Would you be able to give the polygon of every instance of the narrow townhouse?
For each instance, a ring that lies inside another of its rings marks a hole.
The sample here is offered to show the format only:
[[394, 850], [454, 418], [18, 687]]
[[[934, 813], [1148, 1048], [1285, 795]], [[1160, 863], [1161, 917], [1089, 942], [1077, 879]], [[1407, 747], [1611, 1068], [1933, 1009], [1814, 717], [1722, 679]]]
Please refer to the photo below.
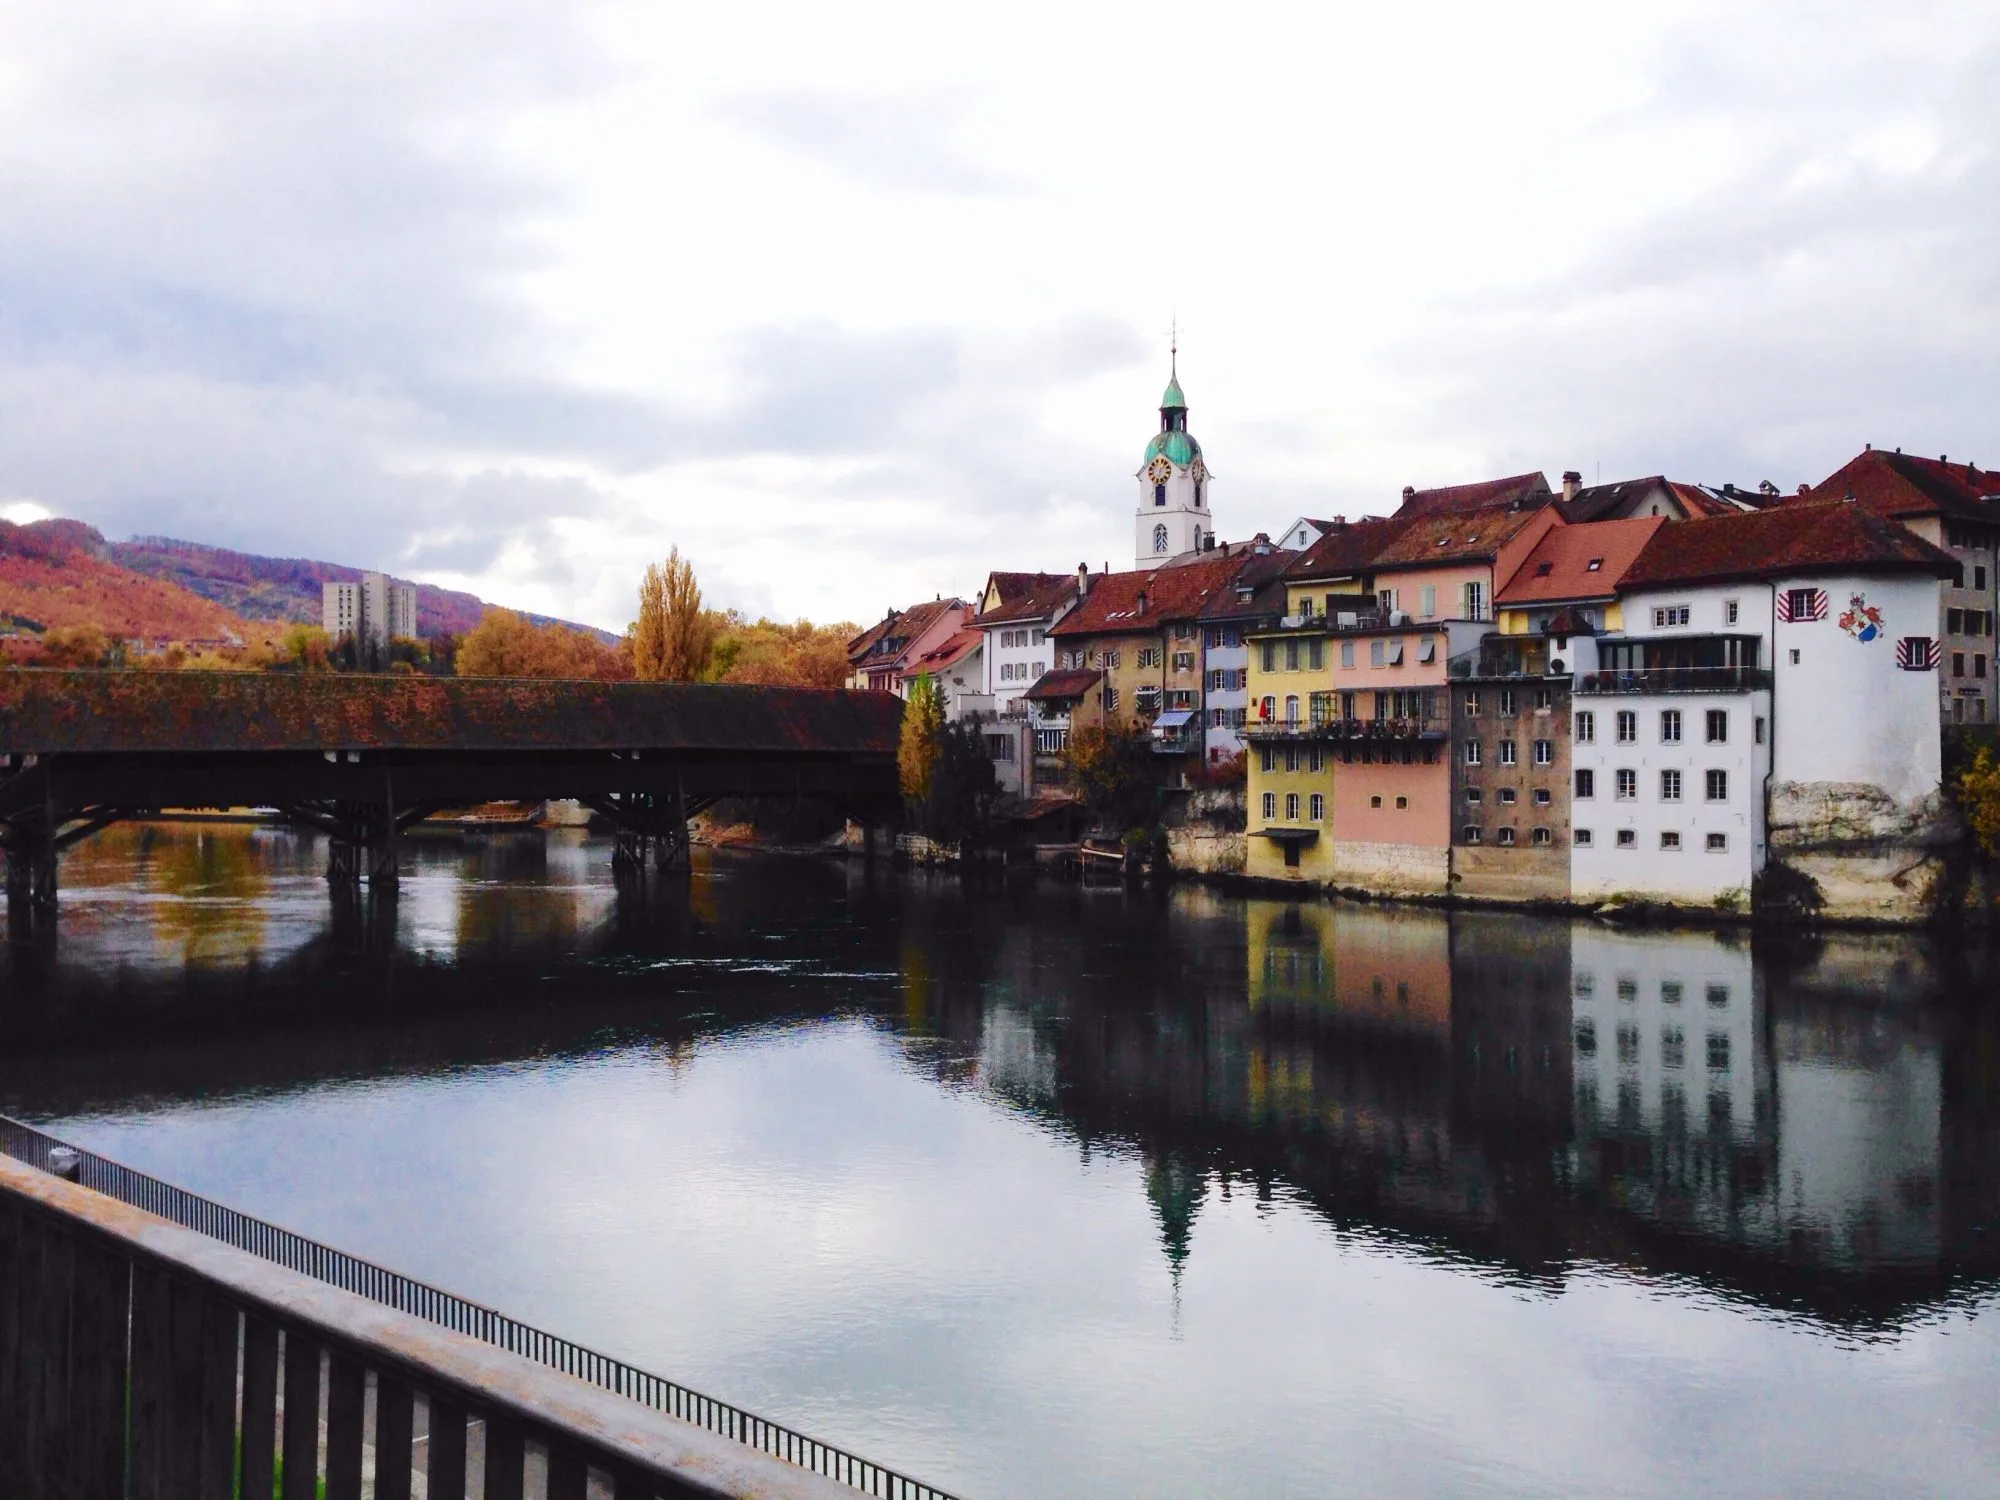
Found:
[[1213, 593], [1197, 621], [1202, 639], [1203, 694], [1201, 706], [1206, 764], [1213, 766], [1229, 762], [1245, 750], [1244, 731], [1248, 715], [1249, 635], [1261, 627], [1275, 624], [1287, 612], [1287, 591], [1282, 575], [1298, 554], [1274, 549], [1245, 558], [1234, 578]]
[[933, 648], [914, 657], [899, 671], [896, 692], [907, 699], [919, 680], [928, 678], [943, 696], [947, 720], [957, 722], [975, 714], [985, 717], [993, 716], [992, 699], [985, 693], [983, 651], [986, 633], [967, 624], [951, 633]]
[[1461, 753], [1454, 755], [1452, 890], [1470, 899], [1563, 900], [1571, 896], [1572, 673], [1594, 667], [1595, 635], [1620, 626], [1617, 585], [1665, 518], [1649, 517], [1551, 527], [1496, 596], [1496, 624], [1470, 652], [1452, 662], [1452, 684]]
[[1996, 663], [1995, 617], [2000, 608], [2000, 477], [1967, 463], [1957, 464], [1870, 448], [1801, 496], [1782, 503], [1796, 505], [1850, 500], [1872, 513], [1896, 523], [1949, 555], [1954, 567], [1941, 596], [1936, 634], [1940, 639], [1939, 716], [1947, 724], [1988, 724], [2000, 719], [2000, 663]]
[[847, 646], [849, 673], [846, 684], [850, 689], [905, 693], [906, 669], [918, 658], [938, 648], [964, 625], [973, 611], [963, 600], [942, 598], [903, 610], [890, 610], [881, 622], [856, 636]]
[[997, 716], [1013, 716], [1022, 694], [1053, 667], [1054, 649], [1047, 639], [1048, 628], [1075, 603], [1079, 576], [1067, 574], [995, 572], [989, 576], [979, 612], [969, 624], [984, 633], [983, 687]]

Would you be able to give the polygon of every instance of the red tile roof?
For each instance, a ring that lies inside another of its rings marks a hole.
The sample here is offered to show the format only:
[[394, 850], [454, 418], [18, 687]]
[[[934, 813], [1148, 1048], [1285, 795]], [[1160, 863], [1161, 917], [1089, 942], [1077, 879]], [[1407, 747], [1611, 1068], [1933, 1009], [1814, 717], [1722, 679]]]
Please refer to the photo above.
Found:
[[1510, 504], [1465, 511], [1449, 510], [1411, 520], [1395, 538], [1379, 551], [1371, 564], [1376, 571], [1470, 561], [1491, 560], [1505, 544], [1536, 519], [1540, 506], [1515, 508]]
[[984, 638], [983, 630], [961, 628], [937, 647], [918, 658], [903, 669], [901, 676], [912, 676], [920, 673], [942, 671], [956, 664], [982, 645]]
[[1278, 551], [1250, 555], [1243, 559], [1238, 570], [1226, 585], [1215, 590], [1201, 610], [1200, 617], [1205, 620], [1242, 619], [1273, 613], [1283, 616], [1285, 600], [1284, 575], [1300, 554]]
[[1139, 633], [1158, 629], [1164, 621], [1195, 619], [1215, 590], [1225, 587], [1241, 563], [1241, 558], [1222, 557], [1178, 566], [1102, 575], [1094, 578], [1084, 599], [1050, 630], [1052, 637], [1115, 633]]
[[2000, 476], [1969, 465], [1869, 449], [1804, 494], [1779, 502], [1786, 508], [1817, 501], [1852, 499], [1877, 515], [1901, 519], [1936, 514], [2000, 524]]
[[1399, 514], [1391, 517], [1369, 517], [1356, 522], [1335, 526], [1295, 560], [1287, 570], [1287, 577], [1295, 581], [1348, 576], [1369, 569], [1377, 556], [1416, 522], [1416, 517]]
[[1067, 604], [1075, 593], [1077, 581], [1075, 574], [995, 574], [993, 578], [1028, 581], [1009, 598], [1003, 588], [1003, 603], [975, 617], [974, 623], [982, 627], [1020, 621], [1045, 619]]
[[1101, 679], [1102, 673], [1097, 669], [1078, 668], [1054, 670], [1044, 674], [1022, 694], [1023, 698], [1036, 701], [1058, 701], [1080, 697]]
[[1418, 517], [1483, 509], [1491, 506], [1518, 503], [1530, 508], [1538, 507], [1553, 498], [1544, 474], [1534, 472], [1493, 480], [1421, 490], [1406, 488], [1397, 516]]
[[1655, 532], [1624, 577], [1624, 587], [1703, 583], [1821, 572], [1914, 571], [1949, 578], [1956, 567], [1945, 553], [1859, 504], [1832, 502], [1795, 502], [1771, 508], [1662, 526]]
[[1658, 529], [1671, 523], [1664, 517], [1650, 516], [1554, 527], [1538, 542], [1509, 583], [1495, 595], [1498, 607], [1609, 598]]

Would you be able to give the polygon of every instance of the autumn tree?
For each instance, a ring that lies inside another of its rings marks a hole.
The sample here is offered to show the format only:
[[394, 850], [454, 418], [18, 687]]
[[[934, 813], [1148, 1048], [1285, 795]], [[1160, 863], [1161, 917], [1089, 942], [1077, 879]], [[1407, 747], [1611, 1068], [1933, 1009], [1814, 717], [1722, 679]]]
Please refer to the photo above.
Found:
[[707, 675], [718, 632], [712, 614], [704, 609], [701, 591], [690, 561], [682, 557], [675, 546], [664, 564], [649, 565], [640, 586], [639, 616], [629, 631], [635, 675], [643, 680], [696, 681]]
[[933, 776], [942, 752], [942, 741], [945, 724], [945, 706], [941, 687], [926, 673], [912, 682], [903, 715], [898, 753], [898, 767], [901, 792], [914, 811], [929, 801], [931, 795]]
[[856, 633], [850, 624], [818, 625], [802, 620], [787, 623], [761, 618], [753, 622], [734, 612], [710, 616], [716, 631], [708, 678], [721, 682], [836, 689], [844, 686], [848, 672], [846, 643]]
[[39, 665], [60, 668], [96, 668], [107, 664], [113, 649], [103, 630], [94, 625], [87, 624], [50, 629], [42, 639]]
[[1145, 729], [1137, 727], [1089, 726], [1072, 732], [1063, 753], [1063, 766], [1072, 786], [1094, 818], [1118, 828], [1130, 828], [1144, 821], [1150, 809], [1154, 784], [1151, 751]]
[[2000, 762], [1996, 762], [1993, 747], [1981, 746], [1970, 764], [1955, 778], [1954, 791], [1976, 844], [1988, 857], [2000, 857]]
[[632, 661], [622, 649], [604, 644], [586, 632], [558, 623], [539, 624], [513, 611], [492, 608], [456, 645], [455, 662], [457, 675], [465, 677], [515, 677], [617, 680], [632, 677]]

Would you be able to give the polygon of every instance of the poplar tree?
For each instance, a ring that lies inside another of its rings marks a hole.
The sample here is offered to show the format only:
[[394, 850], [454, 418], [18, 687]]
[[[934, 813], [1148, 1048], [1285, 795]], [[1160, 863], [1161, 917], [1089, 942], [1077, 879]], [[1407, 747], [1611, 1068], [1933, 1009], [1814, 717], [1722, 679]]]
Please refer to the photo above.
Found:
[[898, 751], [898, 767], [901, 792], [914, 809], [922, 809], [929, 802], [934, 774], [941, 754], [945, 723], [943, 692], [928, 674], [922, 674], [913, 682], [903, 716]]
[[635, 677], [640, 679], [681, 682], [701, 679], [709, 668], [715, 644], [715, 625], [703, 606], [702, 594], [690, 561], [682, 557], [676, 545], [665, 563], [649, 565], [639, 588], [639, 616], [631, 628]]

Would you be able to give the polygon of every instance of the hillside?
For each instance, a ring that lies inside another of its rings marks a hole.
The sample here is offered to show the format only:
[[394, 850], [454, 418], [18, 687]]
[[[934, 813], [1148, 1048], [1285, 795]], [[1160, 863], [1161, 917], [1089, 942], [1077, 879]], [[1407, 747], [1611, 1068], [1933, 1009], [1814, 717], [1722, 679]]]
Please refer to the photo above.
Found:
[[103, 536], [81, 522], [57, 520], [22, 526], [0, 520], [0, 617], [0, 635], [37, 635], [52, 628], [94, 626], [115, 639], [194, 641], [250, 640], [270, 633], [268, 625], [261, 629], [219, 603], [165, 580], [136, 574], [107, 557]]
[[[318, 623], [322, 617], [322, 584], [359, 580], [363, 569], [307, 559], [272, 558], [154, 535], [106, 545], [106, 556], [125, 569], [191, 592], [251, 621]], [[490, 606], [472, 594], [417, 584], [418, 627], [421, 636], [462, 635], [471, 630]], [[609, 645], [619, 638], [587, 626], [576, 626]], [[548, 617], [529, 615], [536, 623], [551, 623]]]

